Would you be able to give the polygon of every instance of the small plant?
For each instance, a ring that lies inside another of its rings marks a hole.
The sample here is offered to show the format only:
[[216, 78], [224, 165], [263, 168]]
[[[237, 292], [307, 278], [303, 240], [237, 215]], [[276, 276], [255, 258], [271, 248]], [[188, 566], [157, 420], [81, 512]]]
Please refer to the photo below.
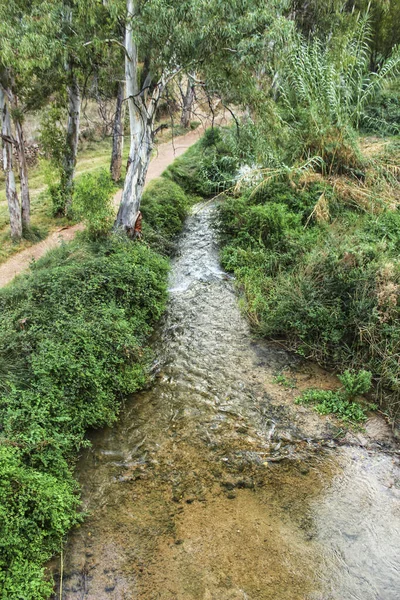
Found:
[[75, 186], [73, 206], [74, 210], [86, 224], [88, 232], [91, 238], [94, 239], [104, 236], [110, 231], [114, 216], [112, 204], [112, 195], [115, 188], [110, 176], [107, 170], [103, 169], [96, 174], [86, 174], [81, 176], [77, 181]]
[[366, 421], [368, 410], [376, 409], [376, 406], [372, 404], [361, 404], [355, 400], [358, 395], [367, 393], [371, 387], [372, 374], [368, 371], [364, 370], [357, 372], [346, 370], [339, 378], [343, 386], [338, 391], [310, 389], [305, 391], [300, 397], [296, 399], [296, 404], [313, 404], [316, 411], [320, 414], [326, 415], [333, 414], [343, 421], [354, 424]]
[[372, 381], [372, 375], [370, 371], [362, 370], [356, 372], [352, 370], [346, 370], [343, 374], [338, 377], [343, 386], [342, 392], [348, 400], [352, 401], [358, 396], [365, 394], [371, 389]]
[[296, 386], [296, 382], [294, 378], [289, 377], [283, 373], [279, 373], [274, 377], [273, 382], [285, 388], [290, 389], [294, 389]]

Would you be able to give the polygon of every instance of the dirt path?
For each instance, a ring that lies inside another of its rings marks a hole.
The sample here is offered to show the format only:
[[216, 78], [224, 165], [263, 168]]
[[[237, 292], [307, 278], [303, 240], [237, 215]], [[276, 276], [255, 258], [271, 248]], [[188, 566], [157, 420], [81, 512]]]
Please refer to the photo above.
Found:
[[[47, 251], [55, 247], [64, 241], [67, 242], [73, 239], [76, 233], [84, 228], [82, 222], [75, 225], [58, 229], [41, 242], [14, 255], [0, 266], [0, 288], [9, 283], [15, 276], [27, 270], [32, 260], [37, 260], [43, 256]], [[160, 176], [167, 166], [172, 163], [175, 158], [181, 155], [192, 145], [198, 140], [204, 128], [199, 128], [198, 130], [192, 131], [169, 142], [160, 145], [156, 155], [151, 162], [147, 176], [146, 183]], [[121, 198], [122, 190], [119, 190], [116, 194], [114, 200], [117, 207]]]

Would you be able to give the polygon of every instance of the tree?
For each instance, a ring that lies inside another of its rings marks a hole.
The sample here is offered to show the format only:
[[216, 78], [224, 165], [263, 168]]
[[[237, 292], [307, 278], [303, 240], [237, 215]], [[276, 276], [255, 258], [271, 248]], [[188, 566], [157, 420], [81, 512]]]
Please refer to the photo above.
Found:
[[[121, 202], [115, 226], [123, 229], [129, 234], [133, 233], [150, 159], [154, 134], [154, 122], [158, 104], [167, 85], [179, 72], [194, 73], [200, 72], [206, 75], [206, 80], [212, 92], [218, 91], [225, 96], [227, 91], [240, 90], [243, 61], [249, 58], [270, 24], [277, 9], [288, 3], [284, 0], [276, 0], [267, 4], [261, 0], [234, 0], [224, 3], [217, 0], [183, 0], [177, 4], [166, 0], [127, 0], [126, 30], [124, 47], [127, 99], [129, 110], [131, 139], [128, 170]], [[148, 77], [140, 85], [139, 70], [139, 56], [146, 57]], [[237, 79], [234, 83], [229, 81], [231, 74]]]
[[115, 113], [113, 122], [112, 143], [112, 149], [110, 169], [111, 179], [117, 183], [121, 178], [122, 158], [124, 136], [124, 122], [125, 112], [124, 108], [125, 88], [124, 82], [119, 81], [117, 85], [117, 92]]
[[195, 97], [195, 86], [193, 78], [190, 74], [187, 76], [186, 87], [185, 92], [180, 82], [179, 86], [180, 92], [182, 100], [181, 125], [185, 128], [189, 128], [192, 114], [192, 110]]
[[21, 213], [13, 168], [13, 161], [12, 138], [10, 114], [6, 97], [6, 91], [0, 83], [0, 109], [1, 113], [3, 156], [3, 167], [6, 179], [6, 193], [10, 219], [11, 235], [14, 240], [19, 240], [22, 236], [22, 222]]
[[[125, 52], [125, 68], [126, 88], [130, 125], [130, 146], [128, 166], [122, 198], [116, 221], [116, 227], [123, 228], [129, 235], [133, 235], [135, 225], [139, 212], [140, 202], [143, 191], [153, 145], [154, 125], [158, 104], [166, 85], [176, 74], [180, 68], [176, 62], [171, 64], [168, 60], [161, 68], [161, 72], [158, 80], [152, 91], [150, 91], [150, 77], [145, 80], [141, 87], [139, 77], [138, 50], [136, 40], [135, 21], [141, 16], [139, 2], [135, 0], [127, 0], [127, 9], [124, 52]], [[145, 18], [138, 26], [144, 24]], [[142, 11], [146, 13], [146, 5]]]

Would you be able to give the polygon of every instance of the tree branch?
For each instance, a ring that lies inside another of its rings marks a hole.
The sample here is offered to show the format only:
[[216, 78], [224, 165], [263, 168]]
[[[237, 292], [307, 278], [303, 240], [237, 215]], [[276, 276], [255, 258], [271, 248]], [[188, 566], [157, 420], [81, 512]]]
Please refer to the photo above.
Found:
[[[103, 40], [104, 43], [111, 44], [113, 43], [119, 46], [123, 49], [124, 53], [128, 58], [129, 59], [130, 57], [125, 46], [122, 42], [117, 39], [113, 38], [110, 38]], [[90, 45], [94, 43], [94, 39], [84, 43], [83, 46], [85, 47]]]

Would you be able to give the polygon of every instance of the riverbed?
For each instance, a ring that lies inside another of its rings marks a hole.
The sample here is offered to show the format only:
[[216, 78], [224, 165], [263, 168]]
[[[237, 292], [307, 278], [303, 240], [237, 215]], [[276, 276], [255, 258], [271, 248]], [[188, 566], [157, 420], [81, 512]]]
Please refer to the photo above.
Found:
[[273, 375], [286, 369], [295, 374], [300, 389], [326, 376], [304, 365], [277, 345], [253, 339], [232, 280], [219, 266], [216, 236], [211, 223], [215, 206], [208, 204], [194, 208], [179, 242], [170, 277], [170, 297], [167, 312], [153, 340], [156, 356], [153, 366], [154, 386], [126, 401], [116, 425], [90, 434], [91, 444], [79, 461], [77, 472], [82, 489], [83, 508], [89, 514], [82, 526], [72, 531], [63, 556], [63, 599], [103, 600], [397, 600], [400, 596], [400, 483], [399, 454], [386, 424], [375, 416], [364, 432], [343, 434], [341, 425], [328, 417], [319, 417], [310, 408], [293, 405], [296, 391], [278, 386]]

